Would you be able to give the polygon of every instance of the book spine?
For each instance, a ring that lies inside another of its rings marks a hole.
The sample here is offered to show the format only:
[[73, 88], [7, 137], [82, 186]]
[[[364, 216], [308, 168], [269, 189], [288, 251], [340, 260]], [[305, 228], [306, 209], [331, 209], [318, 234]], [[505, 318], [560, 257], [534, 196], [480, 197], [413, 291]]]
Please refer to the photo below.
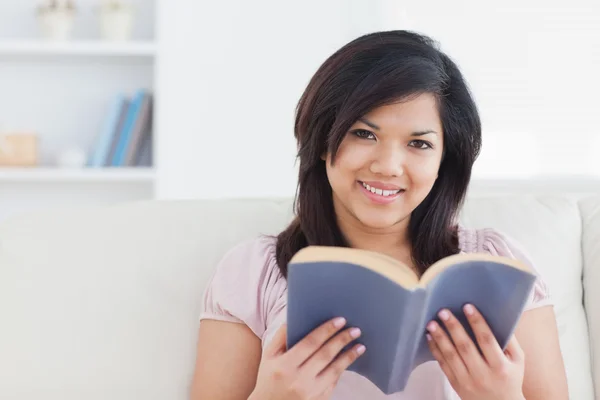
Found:
[[424, 304], [426, 300], [426, 290], [417, 287], [411, 295], [405, 309], [404, 318], [400, 332], [400, 337], [398, 342], [398, 346], [395, 350], [395, 363], [393, 367], [388, 389], [388, 393], [393, 393], [404, 390], [413, 368], [415, 354], [420, 340], [420, 323], [422, 319]]

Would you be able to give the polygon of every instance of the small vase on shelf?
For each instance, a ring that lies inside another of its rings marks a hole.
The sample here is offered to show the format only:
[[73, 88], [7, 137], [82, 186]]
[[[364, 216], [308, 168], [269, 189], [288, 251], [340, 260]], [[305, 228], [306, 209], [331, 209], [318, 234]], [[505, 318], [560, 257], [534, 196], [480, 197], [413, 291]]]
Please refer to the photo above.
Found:
[[100, 31], [102, 39], [109, 41], [126, 41], [131, 39], [134, 21], [134, 13], [133, 6], [129, 3], [123, 0], [103, 0], [100, 6], [99, 15]]
[[41, 33], [44, 39], [55, 41], [63, 41], [71, 38], [76, 12], [75, 6], [73, 0], [49, 0], [39, 5], [37, 9], [37, 17]]
[[81, 168], [85, 167], [86, 159], [86, 155], [85, 151], [81, 148], [77, 147], [72, 147], [61, 150], [57, 156], [57, 166], [60, 168]]

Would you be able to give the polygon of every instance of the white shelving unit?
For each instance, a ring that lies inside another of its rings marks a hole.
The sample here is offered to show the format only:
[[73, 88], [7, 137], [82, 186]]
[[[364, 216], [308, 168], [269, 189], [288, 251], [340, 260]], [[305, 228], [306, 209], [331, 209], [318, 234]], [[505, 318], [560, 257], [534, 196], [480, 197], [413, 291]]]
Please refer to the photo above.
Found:
[[0, 40], [0, 57], [39, 56], [52, 56], [56, 57], [63, 56], [84, 56], [107, 57], [154, 57], [156, 53], [156, 48], [154, 43], [149, 41], [140, 41], [128, 43], [109, 43], [97, 40], [83, 40], [63, 42], [51, 42], [31, 39], [21, 40], [8, 39], [10, 40]]
[[34, 167], [0, 167], [0, 220], [20, 212], [50, 207], [79, 206], [113, 203], [123, 201], [155, 198], [156, 165], [145, 167], [62, 168], [56, 165], [60, 152], [76, 148], [91, 154], [108, 112], [111, 101], [119, 92], [132, 96], [136, 90], [144, 88], [154, 92], [157, 49], [154, 31], [156, 0], [129, 0], [137, 10], [132, 40], [122, 42], [105, 41], [100, 38], [97, 13], [98, 0], [75, 0], [78, 11], [76, 24], [71, 38], [59, 42], [41, 38], [35, 16], [35, 9], [39, 0], [8, 0], [0, 2], [0, 86], [3, 94], [0, 98], [0, 133], [28, 131], [37, 133], [39, 139], [40, 163]]

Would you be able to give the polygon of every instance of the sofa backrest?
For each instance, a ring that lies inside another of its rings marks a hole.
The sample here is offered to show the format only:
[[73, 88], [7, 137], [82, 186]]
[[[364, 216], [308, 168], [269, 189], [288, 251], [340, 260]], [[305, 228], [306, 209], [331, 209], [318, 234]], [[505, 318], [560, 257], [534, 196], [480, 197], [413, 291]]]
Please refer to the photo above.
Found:
[[[0, 331], [0, 375], [5, 381], [0, 384], [0, 398], [64, 400], [103, 398], [122, 400], [133, 398], [187, 400], [187, 390], [195, 359], [195, 350], [202, 292], [217, 262], [229, 248], [242, 240], [260, 234], [276, 234], [292, 219], [292, 199], [240, 200], [151, 201], [96, 208], [32, 213], [0, 223], [0, 316], [3, 322]], [[555, 300], [561, 344], [567, 369], [571, 399], [594, 399], [588, 331], [594, 339], [596, 382], [599, 383], [600, 299], [592, 284], [600, 284], [600, 198], [593, 198], [579, 204], [576, 199], [552, 196], [477, 196], [468, 201], [460, 219], [468, 227], [494, 227], [511, 236], [522, 245], [547, 281]], [[582, 305], [584, 297], [588, 311], [587, 318]]]
[[591, 353], [592, 368], [597, 396], [600, 397], [600, 292], [599, 288], [600, 284], [600, 200], [597, 198], [589, 198], [580, 202], [582, 217], [582, 227], [583, 235], [582, 248], [584, 264], [583, 279], [584, 302], [589, 326]]

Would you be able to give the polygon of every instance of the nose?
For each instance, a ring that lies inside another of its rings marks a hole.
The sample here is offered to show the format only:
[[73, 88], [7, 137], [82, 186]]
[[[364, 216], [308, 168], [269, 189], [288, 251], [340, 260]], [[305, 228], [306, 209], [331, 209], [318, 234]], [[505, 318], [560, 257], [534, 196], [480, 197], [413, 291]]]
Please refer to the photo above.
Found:
[[371, 162], [370, 171], [375, 174], [379, 174], [385, 176], [396, 177], [404, 175], [404, 168], [406, 157], [402, 149], [395, 146], [382, 146], [378, 151], [374, 153], [374, 158]]

